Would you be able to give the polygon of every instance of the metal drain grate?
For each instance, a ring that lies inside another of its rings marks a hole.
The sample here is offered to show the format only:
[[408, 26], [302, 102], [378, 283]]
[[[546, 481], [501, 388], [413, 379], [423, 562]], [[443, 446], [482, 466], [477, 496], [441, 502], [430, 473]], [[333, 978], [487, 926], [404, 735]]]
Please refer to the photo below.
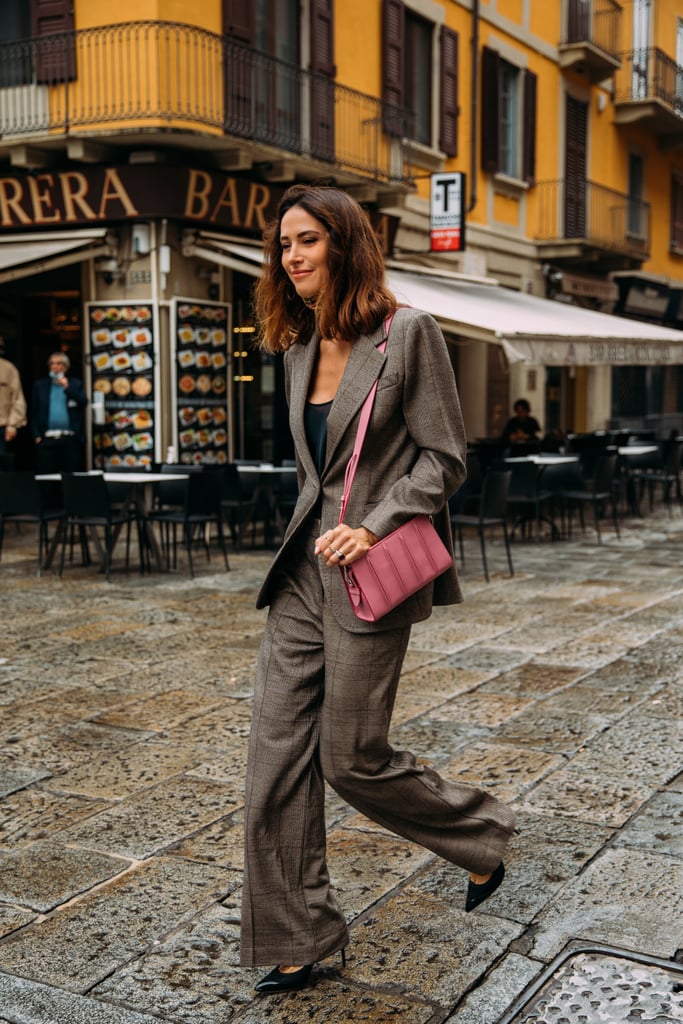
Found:
[[681, 1024], [683, 1020], [683, 965], [608, 947], [572, 949], [555, 960], [534, 985], [532, 990], [522, 996], [522, 1006], [517, 1002], [499, 1024], [647, 1024]]

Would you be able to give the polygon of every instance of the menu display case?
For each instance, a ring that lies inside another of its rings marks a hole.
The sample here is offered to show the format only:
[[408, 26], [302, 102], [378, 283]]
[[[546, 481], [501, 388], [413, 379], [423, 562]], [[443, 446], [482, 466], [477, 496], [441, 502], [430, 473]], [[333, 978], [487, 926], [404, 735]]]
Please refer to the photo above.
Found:
[[154, 311], [152, 302], [129, 303], [86, 303], [89, 342], [91, 389], [93, 410], [104, 409], [93, 423], [93, 465], [107, 470], [123, 467], [143, 469], [151, 466], [155, 459], [157, 444], [157, 420], [156, 397], [158, 389], [156, 371], [157, 349]]
[[230, 365], [228, 343], [231, 335], [230, 306], [226, 304], [178, 298], [174, 300], [172, 318], [173, 379], [175, 434], [179, 461], [184, 464], [223, 465], [228, 462], [228, 377]]

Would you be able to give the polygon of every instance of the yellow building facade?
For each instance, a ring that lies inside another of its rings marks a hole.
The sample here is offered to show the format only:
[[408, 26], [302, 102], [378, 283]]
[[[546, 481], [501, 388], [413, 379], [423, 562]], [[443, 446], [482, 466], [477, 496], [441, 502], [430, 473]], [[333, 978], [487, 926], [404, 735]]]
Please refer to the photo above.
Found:
[[[683, 422], [683, 0], [178, 0], [120, 0], [114, 7], [92, 0], [7, 0], [0, 47], [0, 329], [27, 385], [42, 372], [48, 350], [62, 346], [80, 365], [92, 398], [104, 393], [103, 423], [91, 423], [91, 461], [101, 464], [151, 464], [173, 446], [186, 462], [288, 456], [279, 364], [253, 351], [250, 290], [260, 265], [260, 235], [283, 190], [294, 181], [325, 181], [347, 189], [363, 203], [383, 243], [390, 283], [401, 300], [429, 309], [444, 329], [459, 381], [469, 437], [495, 438], [517, 397], [526, 397], [548, 435], [629, 427], [666, 433]], [[122, 393], [136, 379], [120, 353], [105, 345], [101, 318], [130, 316], [150, 312], [147, 419], [153, 419], [142, 454], [118, 424], [141, 413], [141, 397]], [[182, 349], [206, 331], [231, 339], [207, 373], [202, 352]], [[211, 440], [196, 421], [198, 409], [211, 421]]]

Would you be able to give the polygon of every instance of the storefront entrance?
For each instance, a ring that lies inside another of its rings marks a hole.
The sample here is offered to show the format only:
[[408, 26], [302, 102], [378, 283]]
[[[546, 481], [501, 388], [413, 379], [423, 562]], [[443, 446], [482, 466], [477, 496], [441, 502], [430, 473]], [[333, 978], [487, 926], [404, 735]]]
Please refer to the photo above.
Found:
[[18, 469], [34, 469], [34, 450], [30, 429], [30, 410], [31, 394], [34, 381], [46, 375], [48, 357], [52, 351], [65, 351], [71, 362], [73, 375], [85, 379], [83, 359], [81, 264], [74, 264], [0, 286], [0, 333], [5, 339], [5, 357], [16, 365], [21, 375], [23, 389], [29, 408], [29, 426], [19, 431], [14, 448], [15, 464]]

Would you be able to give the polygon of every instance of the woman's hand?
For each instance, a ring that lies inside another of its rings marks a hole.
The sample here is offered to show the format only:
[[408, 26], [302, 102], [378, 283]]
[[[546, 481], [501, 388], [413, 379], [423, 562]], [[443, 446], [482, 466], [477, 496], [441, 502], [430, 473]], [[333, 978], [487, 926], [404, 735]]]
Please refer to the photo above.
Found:
[[323, 557], [329, 566], [351, 564], [364, 556], [372, 545], [379, 539], [370, 531], [363, 527], [354, 530], [344, 524], [339, 524], [338, 526], [322, 535], [315, 542], [314, 553]]

